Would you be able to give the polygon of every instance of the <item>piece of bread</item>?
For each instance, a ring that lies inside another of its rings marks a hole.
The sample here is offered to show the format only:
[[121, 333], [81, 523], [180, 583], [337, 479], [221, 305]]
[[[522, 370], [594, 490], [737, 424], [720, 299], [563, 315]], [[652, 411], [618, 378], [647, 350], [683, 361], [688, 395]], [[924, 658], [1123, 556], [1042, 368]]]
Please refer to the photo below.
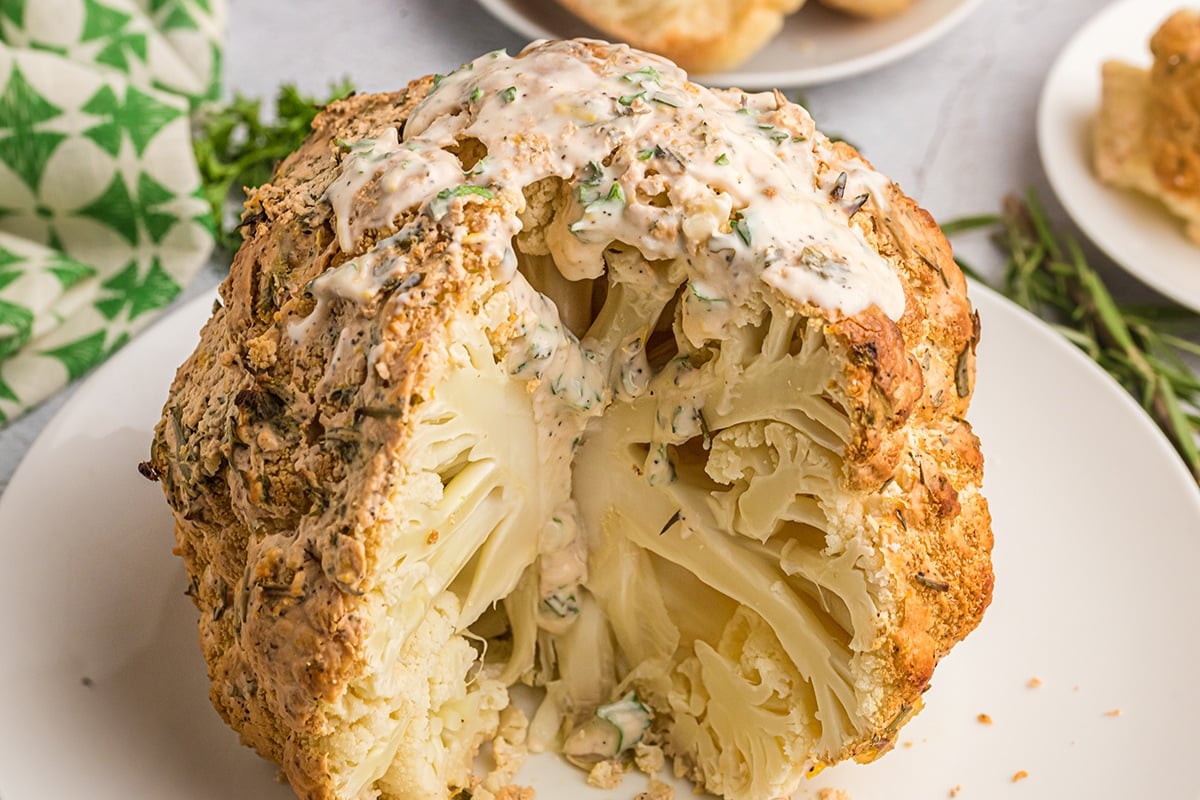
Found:
[[1101, 101], [1093, 132], [1095, 169], [1100, 179], [1111, 185], [1138, 190], [1162, 201], [1172, 213], [1184, 219], [1188, 236], [1200, 243], [1200, 11], [1180, 10], [1167, 19], [1150, 40], [1154, 61], [1150, 71], [1115, 60], [1103, 64]]
[[[620, 46], [568, 41], [535, 45], [514, 59], [497, 53], [394, 94], [355, 96], [326, 108], [306, 143], [247, 201], [243, 243], [195, 351], [177, 372], [144, 472], [159, 478], [176, 518], [176, 546], [187, 567], [216, 709], [262, 755], [278, 762], [301, 799], [423, 798], [500, 792], [523, 748], [559, 750], [582, 766], [628, 757], [639, 740], [658, 744], [699, 787], [736, 800], [789, 796], [809, 772], [842, 759], [871, 760], [887, 750], [920, 706], [937, 661], [978, 624], [992, 594], [991, 531], [978, 442], [967, 421], [979, 328], [949, 246], [930, 216], [844, 143], [832, 143], [783, 95], [703, 90], [670, 63]], [[509, 709], [508, 687], [520, 681], [546, 690], [530, 722]], [[472, 754], [489, 740], [504, 762], [501, 777], [472, 775]]]
[[819, 0], [823, 6], [847, 13], [868, 18], [881, 18], [895, 15], [908, 10], [917, 0]]
[[697, 73], [709, 73], [734, 68], [749, 58], [778, 34], [786, 16], [798, 10], [806, 0], [600, 0], [559, 0], [560, 4], [609, 37], [667, 57], [685, 69]]

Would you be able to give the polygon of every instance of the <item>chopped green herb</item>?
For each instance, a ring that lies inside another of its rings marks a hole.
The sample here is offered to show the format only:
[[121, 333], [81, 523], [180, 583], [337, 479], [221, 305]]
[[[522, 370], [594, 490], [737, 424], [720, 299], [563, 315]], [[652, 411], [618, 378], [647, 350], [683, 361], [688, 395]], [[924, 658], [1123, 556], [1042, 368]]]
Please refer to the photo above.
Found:
[[496, 196], [492, 190], [478, 185], [465, 184], [455, 187], [441, 190], [430, 204], [430, 211], [436, 217], [441, 217], [448, 211], [450, 199], [455, 197], [478, 196], [488, 199], [492, 199]]
[[726, 153], [722, 153], [715, 159], [714, 164], [722, 166], [728, 165], [730, 161]]
[[659, 145], [655, 145], [654, 147], [646, 150], [640, 151], [638, 155], [639, 160], [647, 160], [651, 158], [659, 158], [671, 160], [682, 166], [684, 163], [684, 159], [672, 150], [663, 147]]
[[488, 157], [484, 156], [477, 161], [472, 167], [471, 169], [465, 171], [464, 175], [481, 175], [487, 167]]
[[603, 175], [603, 168], [597, 161], [589, 161], [585, 166], [586, 174], [582, 179], [584, 183], [595, 185], [599, 183]]
[[598, 707], [595, 712], [596, 718], [613, 726], [619, 735], [615, 750], [617, 754], [634, 746], [641, 741], [646, 731], [650, 726], [650, 713], [640, 701], [635, 693], [631, 691], [617, 701]]
[[454, 197], [459, 197], [471, 195], [476, 195], [481, 196], [487, 199], [492, 199], [496, 196], [493, 191], [485, 187], [468, 184], [442, 190], [436, 195], [437, 199], [444, 200]]
[[745, 245], [750, 246], [752, 242], [750, 229], [747, 222], [744, 217], [738, 216], [730, 220], [730, 225]]
[[[599, 208], [604, 204], [616, 203], [623, 206], [627, 200], [619, 183], [614, 182], [605, 196], [601, 197], [600, 193], [594, 182], [587, 180], [577, 187], [577, 193], [580, 203], [584, 205], [584, 217], [572, 223], [568, 227], [569, 232], [577, 234], [588, 226], [586, 217], [588, 213]], [[597, 171], [600, 166], [596, 165]]]
[[631, 106], [636, 99], [643, 98], [646, 94], [645, 90], [637, 93], [628, 95], [624, 95], [617, 99], [622, 106]]
[[477, 86], [474, 89], [468, 99], [472, 102], [478, 102], [482, 96], [483, 93], [481, 88]]
[[576, 195], [580, 204], [586, 207], [600, 198], [600, 190], [593, 185], [586, 183], [581, 183], [576, 188]]
[[661, 93], [655, 93], [651, 98], [654, 102], [676, 108], [680, 108], [680, 101], [673, 96]]
[[688, 287], [690, 294], [699, 300], [710, 303], [717, 302], [725, 302], [722, 298], [714, 296], [709, 296], [704, 289], [699, 288], [695, 282], [689, 280]]
[[577, 615], [580, 611], [577, 599], [574, 593], [564, 595], [554, 594], [547, 596], [542, 602], [552, 613], [561, 618]]
[[628, 82], [633, 83], [651, 82], [661, 84], [661, 74], [650, 64], [639, 69], [623, 75], [622, 79]]
[[517, 89], [515, 86], [510, 86], [498, 93], [505, 104], [509, 104], [515, 101], [517, 96]]

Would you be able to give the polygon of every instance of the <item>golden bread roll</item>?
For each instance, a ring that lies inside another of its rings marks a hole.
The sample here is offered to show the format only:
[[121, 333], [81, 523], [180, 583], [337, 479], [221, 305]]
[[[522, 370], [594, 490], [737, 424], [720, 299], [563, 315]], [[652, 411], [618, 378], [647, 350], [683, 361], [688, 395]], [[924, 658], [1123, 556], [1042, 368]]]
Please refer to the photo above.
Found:
[[1097, 175], [1110, 185], [1137, 190], [1160, 200], [1173, 213], [1183, 219], [1189, 237], [1200, 243], [1200, 10], [1179, 10], [1165, 21], [1149, 42], [1155, 60], [1149, 70], [1113, 60], [1102, 65], [1102, 100], [1093, 130], [1093, 156]]
[[749, 58], [779, 33], [786, 16], [798, 10], [805, 0], [600, 0], [559, 0], [560, 4], [609, 37], [664, 56], [687, 70], [698, 73], [709, 73], [734, 68]]

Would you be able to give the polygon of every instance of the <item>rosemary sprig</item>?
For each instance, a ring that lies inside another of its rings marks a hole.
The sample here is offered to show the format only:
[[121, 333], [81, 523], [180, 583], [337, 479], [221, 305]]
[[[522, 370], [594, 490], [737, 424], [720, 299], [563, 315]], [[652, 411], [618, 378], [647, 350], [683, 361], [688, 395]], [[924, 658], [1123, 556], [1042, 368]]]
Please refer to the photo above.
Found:
[[217, 225], [217, 241], [220, 246], [233, 250], [241, 243], [236, 226], [231, 226], [226, 214], [227, 204], [245, 187], [256, 187], [268, 181], [277, 163], [298, 148], [308, 134], [313, 120], [324, 104], [352, 93], [350, 83], [344, 82], [331, 86], [329, 96], [324, 102], [302, 95], [294, 85], [283, 85], [274, 100], [274, 114], [265, 119], [261, 101], [236, 94], [230, 103], [204, 108], [197, 118], [193, 131], [193, 147], [202, 180], [204, 196], [211, 206]]
[[1170, 331], [1172, 326], [1188, 325], [1193, 332], [1200, 331], [1200, 315], [1176, 305], [1125, 306], [1116, 302], [1101, 277], [1090, 267], [1076, 240], [1054, 229], [1035, 193], [1030, 191], [1024, 200], [1008, 196], [1000, 216], [979, 216], [950, 221], [941, 227], [949, 234], [984, 228], [996, 228], [994, 239], [1007, 258], [1000, 292], [1044, 319], [1104, 368], [1139, 401], [1174, 445], [1196, 479], [1200, 482], [1200, 418], [1195, 411], [1200, 405], [1200, 380], [1180, 354], [1200, 355], [1200, 345]]

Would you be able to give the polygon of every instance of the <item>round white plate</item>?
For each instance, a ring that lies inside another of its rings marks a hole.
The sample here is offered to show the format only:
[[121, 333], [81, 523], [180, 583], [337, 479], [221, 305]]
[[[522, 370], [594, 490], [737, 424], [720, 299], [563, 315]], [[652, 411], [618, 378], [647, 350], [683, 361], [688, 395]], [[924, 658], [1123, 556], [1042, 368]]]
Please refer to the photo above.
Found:
[[[815, 85], [853, 76], [898, 60], [935, 41], [964, 19], [983, 0], [917, 0], [914, 6], [901, 14], [880, 20], [865, 20], [832, 11], [811, 0], [787, 19], [781, 32], [760, 52], [736, 69], [722, 73], [691, 76], [693, 80], [713, 86], [732, 86], [752, 90]], [[555, 0], [477, 0], [503, 23], [532, 39], [583, 37], [609, 39], [560, 6]]]
[[[1023, 312], [976, 285], [972, 291], [984, 321], [973, 417], [985, 449], [995, 528], [996, 598], [981, 627], [939, 666], [923, 712], [901, 735], [901, 745], [875, 764], [834, 766], [806, 785], [797, 796], [813, 798], [820, 787], [841, 787], [856, 800], [943, 799], [957, 785], [962, 798], [1200, 798], [1200, 774], [1194, 768], [1195, 719], [1200, 718], [1200, 643], [1192, 617], [1200, 604], [1200, 493], [1158, 431], [1120, 389], [1070, 346]], [[81, 388], [34, 445], [0, 502], [0, 647], [0, 796], [7, 800], [155, 798], [159, 800], [285, 800], [291, 791], [274, 781], [275, 769], [241, 746], [211, 708], [181, 561], [172, 555], [171, 520], [158, 487], [137, 475], [171, 376], [193, 345], [211, 302], [202, 297], [130, 344]], [[617, 792], [586, 789], [579, 774], [551, 756], [531, 759], [519, 777], [537, 786], [540, 800], [630, 799], [639, 787], [631, 778]], [[1013, 776], [1024, 769], [1029, 776], [1014, 788]]]
[[1092, 125], [1100, 103], [1101, 66], [1106, 60], [1117, 59], [1141, 66], [1150, 66], [1149, 38], [1169, 14], [1180, 7], [1180, 0], [1121, 0], [1094, 17], [1070, 41], [1055, 62], [1044, 85], [1038, 110], [1037, 135], [1041, 158], [1050, 183], [1067, 212], [1086, 235], [1119, 264], [1153, 288], [1196, 310], [1200, 310], [1200, 245], [1188, 241], [1182, 224], [1160, 204], [1147, 196], [1102, 184], [1092, 171]]

